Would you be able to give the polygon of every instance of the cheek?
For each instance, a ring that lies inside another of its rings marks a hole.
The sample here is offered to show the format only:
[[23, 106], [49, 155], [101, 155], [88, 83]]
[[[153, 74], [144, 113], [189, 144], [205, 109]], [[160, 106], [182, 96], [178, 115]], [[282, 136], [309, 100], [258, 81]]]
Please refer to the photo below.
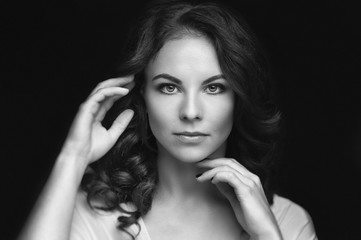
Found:
[[210, 108], [211, 108], [210, 112], [212, 113], [212, 121], [211, 125], [214, 126], [214, 130], [218, 132], [219, 132], [219, 134], [228, 136], [231, 130], [233, 125], [233, 121], [234, 103], [233, 97], [232, 95], [227, 98], [223, 99], [220, 101], [216, 101], [212, 103], [210, 103]]
[[157, 137], [163, 134], [164, 130], [173, 122], [170, 118], [172, 115], [170, 112], [170, 103], [163, 100], [159, 100], [156, 96], [148, 96], [148, 98], [146, 98], [145, 97], [146, 105], [150, 127], [154, 135]]

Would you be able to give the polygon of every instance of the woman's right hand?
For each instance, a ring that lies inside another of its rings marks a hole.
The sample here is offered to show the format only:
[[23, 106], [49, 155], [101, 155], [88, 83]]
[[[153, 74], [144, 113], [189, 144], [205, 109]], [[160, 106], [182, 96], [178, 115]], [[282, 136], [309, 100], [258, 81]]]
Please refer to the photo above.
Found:
[[76, 156], [77, 161], [82, 161], [85, 167], [89, 164], [97, 160], [106, 154], [115, 143], [119, 137], [126, 128], [132, 118], [134, 113], [133, 110], [128, 109], [122, 112], [114, 121], [109, 129], [106, 129], [101, 123], [107, 112], [117, 100], [127, 94], [134, 87], [133, 76], [129, 76], [127, 77], [110, 79], [99, 83], [89, 96], [84, 103], [82, 103], [70, 129], [69, 133], [65, 141], [62, 153], [68, 155]]
[[127, 94], [134, 87], [133, 76], [110, 79], [99, 84], [80, 107], [73, 122], [63, 147], [46, 184], [26, 224], [18, 239], [34, 240], [43, 239], [59, 240], [64, 239], [69, 239], [72, 225], [74, 209], [78, 192], [82, 177], [80, 173], [84, 173], [88, 164], [97, 160], [109, 151], [126, 128], [133, 116], [134, 112], [129, 109], [122, 112], [114, 121], [109, 129], [104, 128], [101, 123], [104, 117], [115, 101]]

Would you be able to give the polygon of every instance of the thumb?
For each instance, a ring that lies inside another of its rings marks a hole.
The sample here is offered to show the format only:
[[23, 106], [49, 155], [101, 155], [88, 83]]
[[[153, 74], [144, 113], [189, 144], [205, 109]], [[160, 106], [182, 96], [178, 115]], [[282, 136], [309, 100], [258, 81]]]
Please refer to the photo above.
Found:
[[126, 109], [115, 119], [112, 125], [108, 130], [109, 134], [113, 140], [115, 142], [124, 131], [128, 125], [132, 118], [134, 114], [134, 111], [130, 109]]

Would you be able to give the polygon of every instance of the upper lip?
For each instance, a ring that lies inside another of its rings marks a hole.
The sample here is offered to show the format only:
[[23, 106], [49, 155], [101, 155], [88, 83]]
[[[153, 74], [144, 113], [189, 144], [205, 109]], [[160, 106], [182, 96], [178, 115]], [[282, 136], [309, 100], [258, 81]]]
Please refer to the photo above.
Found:
[[176, 132], [175, 135], [179, 135], [192, 136], [207, 136], [210, 134], [206, 134], [201, 132], [191, 132], [186, 131], [182, 132]]

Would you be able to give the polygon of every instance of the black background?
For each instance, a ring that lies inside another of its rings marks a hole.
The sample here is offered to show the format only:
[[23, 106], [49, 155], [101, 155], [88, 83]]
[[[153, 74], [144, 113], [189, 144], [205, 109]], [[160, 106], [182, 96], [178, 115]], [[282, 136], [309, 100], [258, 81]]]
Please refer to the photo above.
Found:
[[[319, 6], [298, 1], [284, 5], [263, 1], [227, 2], [238, 10], [253, 28], [266, 48], [272, 63], [277, 92], [276, 100], [283, 115], [282, 127], [284, 134], [285, 150], [282, 156], [281, 172], [278, 177], [280, 184], [280, 193], [303, 206], [312, 215], [319, 239], [356, 239], [360, 234], [361, 196], [361, 76], [360, 72], [361, 58], [361, 19], [358, 7], [338, 1], [330, 1]], [[93, 1], [77, 0], [69, 2], [50, 0], [21, 2], [13, 1], [11, 5], [1, 6], [1, 113], [1, 197], [3, 204], [1, 239], [11, 239], [15, 237], [29, 212], [50, 171], [78, 107], [97, 82], [113, 76], [112, 72], [121, 53], [121, 46], [132, 15], [136, 14], [145, 1]]]

